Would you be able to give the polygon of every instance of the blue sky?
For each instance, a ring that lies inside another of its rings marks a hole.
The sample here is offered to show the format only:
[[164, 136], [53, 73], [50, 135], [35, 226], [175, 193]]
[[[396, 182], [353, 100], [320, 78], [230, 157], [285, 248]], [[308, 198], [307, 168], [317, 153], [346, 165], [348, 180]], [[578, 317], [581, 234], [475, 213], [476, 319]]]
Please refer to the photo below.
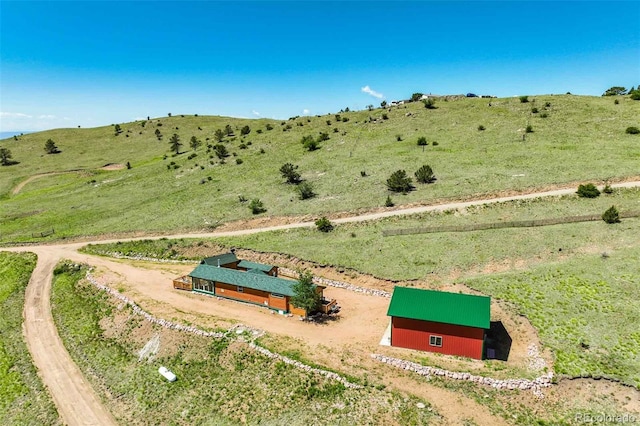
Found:
[[598, 96], [611, 86], [640, 86], [640, 2], [473, 1], [403, 2], [382, 1], [196, 2], [0, 1], [0, 131], [40, 130], [61, 127], [90, 127], [132, 121], [137, 118], [164, 116], [168, 113], [278, 118], [336, 112], [344, 108], [358, 109], [387, 100], [408, 98], [414, 92], [441, 94], [473, 93], [503, 96], [567, 93]]

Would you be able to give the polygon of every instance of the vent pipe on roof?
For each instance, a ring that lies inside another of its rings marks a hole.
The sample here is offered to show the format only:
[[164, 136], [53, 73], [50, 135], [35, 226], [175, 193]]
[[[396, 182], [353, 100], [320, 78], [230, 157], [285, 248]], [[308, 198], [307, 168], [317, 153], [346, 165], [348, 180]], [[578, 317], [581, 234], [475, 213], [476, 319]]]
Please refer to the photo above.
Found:
[[217, 266], [219, 269], [220, 265], [220, 259], [218, 259], [217, 262]]

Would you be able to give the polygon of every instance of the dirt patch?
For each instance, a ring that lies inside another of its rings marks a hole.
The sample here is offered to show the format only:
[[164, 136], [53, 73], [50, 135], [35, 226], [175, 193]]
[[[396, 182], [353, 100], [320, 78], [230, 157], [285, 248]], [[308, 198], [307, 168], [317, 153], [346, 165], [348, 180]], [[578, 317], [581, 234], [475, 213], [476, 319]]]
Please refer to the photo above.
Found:
[[126, 166], [122, 164], [118, 163], [109, 163], [100, 168], [100, 170], [111, 171], [121, 170], [125, 168]]

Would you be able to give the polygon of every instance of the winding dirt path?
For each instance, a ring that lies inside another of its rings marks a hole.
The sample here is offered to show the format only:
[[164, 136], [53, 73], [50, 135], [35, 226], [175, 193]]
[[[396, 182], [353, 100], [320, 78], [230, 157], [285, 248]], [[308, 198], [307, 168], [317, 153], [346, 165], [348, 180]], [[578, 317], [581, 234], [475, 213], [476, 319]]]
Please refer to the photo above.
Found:
[[44, 383], [48, 389], [63, 421], [69, 425], [116, 425], [115, 420], [102, 404], [99, 398], [69, 355], [60, 338], [51, 314], [50, 297], [53, 271], [59, 259], [57, 253], [38, 249], [38, 262], [26, 289], [25, 298], [23, 330], [26, 342], [34, 362]]
[[[147, 269], [142, 267], [78, 253], [78, 249], [90, 242], [12, 247], [10, 251], [35, 252], [39, 257], [25, 294], [24, 327], [25, 339], [39, 373], [52, 396], [62, 418], [68, 425], [111, 425], [117, 423], [101, 402], [67, 352], [57, 332], [51, 313], [50, 298], [53, 269], [58, 261], [64, 258], [88, 263], [116, 275], [127, 287], [127, 295], [143, 305], [155, 305], [156, 314], [175, 314], [177, 308], [185, 312], [236, 319], [272, 332], [298, 338], [311, 345], [322, 344], [339, 340], [344, 342], [344, 335], [337, 339], [333, 327], [319, 327], [310, 334], [308, 325], [277, 316], [269, 315], [265, 310], [240, 308], [235, 302], [212, 300], [206, 297], [172, 291], [167, 284], [172, 276], [171, 272]], [[327, 289], [327, 296], [341, 300], [346, 330], [348, 341], [358, 345], [368, 352], [382, 333], [377, 329], [386, 327], [386, 300], [337, 289]], [[505, 424], [504, 420], [490, 414], [487, 408], [466, 397], [447, 390], [427, 385], [417, 389], [409, 383], [393, 377], [393, 373], [383, 373], [397, 388], [419, 394], [434, 404], [435, 409], [445, 417], [445, 421], [451, 424], [460, 424], [463, 419], [472, 419], [478, 424]], [[385, 217], [468, 207], [475, 205], [575, 193], [575, 187], [535, 193], [481, 200], [400, 209], [335, 219], [335, 224], [373, 220]], [[111, 241], [169, 238], [211, 238], [314, 226], [314, 222], [300, 222], [283, 225], [195, 234], [185, 234], [150, 237], [126, 238]], [[640, 187], [640, 180], [611, 185], [615, 187]], [[369, 312], [373, 315], [362, 316], [360, 312]], [[93, 243], [110, 242], [104, 239]], [[191, 266], [183, 266], [188, 271]]]

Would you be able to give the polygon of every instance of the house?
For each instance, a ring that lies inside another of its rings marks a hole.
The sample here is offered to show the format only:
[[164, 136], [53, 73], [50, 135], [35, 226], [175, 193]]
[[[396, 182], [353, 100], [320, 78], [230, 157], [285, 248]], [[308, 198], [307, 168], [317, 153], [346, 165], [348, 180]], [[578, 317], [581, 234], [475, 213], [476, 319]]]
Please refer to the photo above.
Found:
[[[297, 281], [277, 277], [278, 267], [238, 259], [233, 252], [220, 255], [206, 258], [188, 275], [173, 280], [174, 288], [191, 291], [241, 301], [266, 307], [284, 314], [290, 313], [306, 317], [306, 311], [293, 305], [290, 300], [294, 295], [293, 287]], [[316, 285], [316, 289], [322, 300], [322, 308], [324, 312], [326, 306], [331, 307], [335, 305], [335, 300], [327, 301], [323, 296], [324, 286]]]
[[387, 315], [391, 317], [391, 346], [467, 357], [477, 359], [483, 359], [485, 335], [490, 326], [490, 297], [401, 287], [395, 287], [389, 307]]

